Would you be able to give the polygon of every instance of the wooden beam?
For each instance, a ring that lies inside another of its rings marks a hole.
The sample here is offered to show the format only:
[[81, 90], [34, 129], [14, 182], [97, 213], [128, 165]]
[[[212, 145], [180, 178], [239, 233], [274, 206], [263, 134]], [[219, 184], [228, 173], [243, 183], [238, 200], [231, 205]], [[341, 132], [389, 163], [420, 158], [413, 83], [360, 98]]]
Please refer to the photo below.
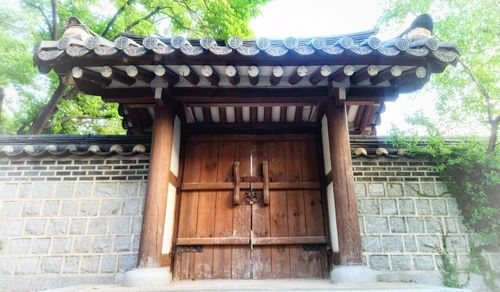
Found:
[[283, 75], [283, 68], [280, 66], [274, 66], [272, 69], [272, 71], [270, 77], [270, 83], [273, 85], [278, 85], [280, 82]]
[[323, 65], [310, 75], [309, 80], [313, 85], [315, 85], [319, 83], [320, 81], [329, 76], [332, 72], [331, 67], [326, 65]]
[[168, 68], [162, 65], [156, 65], [154, 68], [154, 72], [156, 76], [164, 77], [163, 78], [164, 80], [171, 84], [175, 84], [179, 82], [180, 78], [179, 75], [174, 72]]
[[233, 205], [239, 205], [240, 203], [240, 183], [241, 179], [240, 178], [239, 165], [239, 161], [235, 161], [233, 167], [234, 189], [233, 187]]
[[127, 66], [126, 71], [127, 75], [136, 79], [144, 82], [149, 84], [154, 78], [155, 74], [151, 72], [140, 67], [134, 66], [135, 65], [131, 65]]
[[354, 191], [354, 180], [352, 170], [351, 152], [349, 141], [349, 133], [347, 120], [346, 103], [336, 104], [332, 103], [327, 111], [327, 115], [330, 149], [330, 156], [333, 174], [332, 178], [334, 193], [335, 208], [340, 255], [340, 265], [362, 265], [361, 235], [360, 235], [356, 197]]
[[249, 83], [254, 86], [258, 84], [259, 80], [259, 68], [256, 66], [249, 66], [248, 69], [248, 73]]
[[179, 246], [188, 245], [250, 245], [250, 237], [201, 237], [199, 238], [177, 238], [175, 243]]
[[400, 76], [392, 79], [391, 78], [390, 83], [393, 85], [399, 85], [415, 81], [415, 79], [422, 79], [426, 77], [427, 73], [427, 71], [425, 67], [417, 67], [402, 72]]
[[326, 236], [307, 236], [295, 237], [291, 236], [289, 237], [260, 237], [252, 238], [253, 245], [291, 245], [312, 244], [326, 244]]
[[318, 131], [318, 124], [314, 122], [286, 123], [271, 123], [270, 107], [268, 116], [263, 123], [230, 123], [220, 124], [192, 123], [186, 125], [186, 131], [192, 134], [215, 133], [224, 134], [247, 133], [275, 133], [279, 132], [286, 133], [312, 133]]
[[132, 77], [130, 77], [127, 73], [123, 71], [109, 66], [106, 66], [102, 68], [101, 74], [103, 77], [112, 79], [119, 82], [127, 85], [131, 85], [135, 83], [136, 79]]
[[288, 80], [289, 84], [294, 85], [298, 83], [300, 81], [308, 74], [308, 70], [306, 66], [300, 65], [302, 66], [298, 66], [294, 72], [290, 75]]
[[208, 80], [210, 84], [214, 86], [218, 86], [220, 79], [220, 78], [217, 72], [209, 65], [206, 65], [201, 68], [201, 74]]
[[[190, 183], [182, 183], [181, 188], [182, 191], [203, 191], [226, 190], [234, 190], [237, 186], [240, 190], [245, 189], [261, 189], [265, 190], [266, 186], [266, 181], [262, 182], [252, 182], [252, 185], [250, 187], [250, 182], [241, 182], [242, 178], [240, 176], [240, 182], [238, 187], [235, 182], [212, 182]], [[321, 185], [319, 181], [313, 181], [309, 182], [267, 182], [267, 187], [271, 190], [309, 190], [320, 189]]]
[[366, 67], [362, 69], [361, 69], [355, 73], [350, 77], [350, 80], [352, 84], [358, 84], [369, 78], [374, 76], [378, 74], [378, 67], [374, 65], [370, 65]]
[[354, 66], [350, 65], [347, 65], [339, 69], [330, 75], [328, 79], [330, 81], [342, 82], [342, 81], [351, 76], [354, 74], [355, 70]]
[[188, 80], [191, 84], [196, 85], [199, 83], [199, 77], [197, 73], [187, 65], [181, 65], [178, 70], [180, 76], [184, 77], [187, 81]]
[[269, 197], [270, 193], [270, 185], [269, 172], [268, 161], [263, 161], [262, 164], [262, 174], [264, 179], [263, 184], [263, 204], [265, 205], [269, 205], [270, 199]]
[[100, 86], [108, 86], [113, 81], [109, 78], [105, 78], [100, 74], [96, 72], [88, 70], [88, 69], [78, 67], [74, 67], [71, 72], [72, 72], [72, 77], [74, 78], [83, 80], [93, 84], [96, 84]]
[[227, 66], [225, 70], [227, 78], [232, 85], [237, 85], [240, 81], [240, 77], [238, 73], [237, 68], [234, 66], [230, 65], [228, 66]]
[[[173, 138], [174, 113], [169, 107], [156, 107], [151, 144], [150, 160], [143, 215], [143, 219], [139, 252], [139, 268], [156, 267], [160, 265], [164, 224], [166, 199], [169, 180], [169, 167], [171, 159], [171, 150]], [[164, 206], [159, 209], [158, 206]]]
[[400, 67], [396, 65], [388, 68], [384, 70], [377, 75], [370, 78], [370, 81], [373, 85], [377, 85], [383, 82], [399, 76], [401, 75], [402, 71]]

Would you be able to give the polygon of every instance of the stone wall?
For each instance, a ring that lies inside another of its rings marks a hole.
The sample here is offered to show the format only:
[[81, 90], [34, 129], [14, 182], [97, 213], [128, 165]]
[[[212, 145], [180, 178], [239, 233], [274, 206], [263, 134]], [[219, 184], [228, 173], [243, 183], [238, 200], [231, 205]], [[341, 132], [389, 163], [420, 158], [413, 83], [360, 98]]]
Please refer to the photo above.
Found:
[[[353, 166], [361, 232], [364, 261], [370, 268], [379, 271], [380, 279], [390, 281], [415, 281], [421, 283], [440, 284], [441, 280], [440, 269], [442, 265], [440, 253], [444, 250], [444, 243], [456, 266], [460, 269], [467, 267], [469, 250], [467, 230], [463, 223], [458, 206], [454, 198], [450, 197], [438, 174], [432, 171], [433, 162], [403, 158], [355, 158], [353, 162]], [[500, 270], [498, 255], [491, 254], [487, 256], [494, 268]]]
[[14, 160], [0, 159], [0, 290], [4, 289], [8, 291], [90, 283], [114, 282], [115, 276], [136, 266], [142, 216], [143, 200], [148, 162], [147, 157], [126, 158], [117, 156], [102, 159], [92, 156], [92, 158], [33, 158], [27, 157]]

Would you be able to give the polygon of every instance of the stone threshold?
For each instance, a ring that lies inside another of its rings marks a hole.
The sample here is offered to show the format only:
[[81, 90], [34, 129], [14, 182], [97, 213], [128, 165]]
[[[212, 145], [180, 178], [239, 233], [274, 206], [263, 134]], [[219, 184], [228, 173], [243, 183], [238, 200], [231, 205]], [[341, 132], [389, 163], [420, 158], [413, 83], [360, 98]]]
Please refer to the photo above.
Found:
[[471, 290], [414, 284], [412, 283], [397, 283], [381, 282], [369, 284], [335, 284], [326, 279], [273, 279], [271, 280], [215, 280], [177, 281], [171, 282], [168, 286], [154, 287], [124, 287], [117, 284], [76, 286], [46, 290], [43, 291], [48, 292], [106, 292], [104, 291], [116, 292], [120, 291], [127, 292], [141, 291], [154, 292], [164, 291], [169, 292], [180, 291], [184, 292], [199, 291], [222, 291], [226, 292], [241, 291], [247, 292], [258, 291], [291, 291], [295, 292], [310, 291], [318, 291], [353, 292], [357, 291], [368, 292], [383, 292], [387, 291], [394, 292], [400, 291], [431, 292], [465, 292]]

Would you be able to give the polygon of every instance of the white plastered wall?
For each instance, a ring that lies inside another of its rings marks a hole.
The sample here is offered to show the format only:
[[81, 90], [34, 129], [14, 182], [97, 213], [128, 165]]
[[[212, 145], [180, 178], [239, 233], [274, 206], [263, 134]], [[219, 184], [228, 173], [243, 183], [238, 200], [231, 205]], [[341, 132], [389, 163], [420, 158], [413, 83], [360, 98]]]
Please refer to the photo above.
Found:
[[[339, 252], [338, 235], [337, 229], [336, 214], [333, 184], [330, 182], [327, 187], [327, 198], [328, 216], [330, 232], [331, 247], [334, 252]], [[321, 122], [322, 145], [323, 151], [323, 155], [325, 175], [329, 173], [332, 169], [331, 164], [330, 149], [328, 127], [328, 123], [326, 115], [323, 115]]]
[[[175, 216], [176, 194], [177, 188], [169, 182], [167, 192], [167, 196], [165, 214], [164, 228], [162, 246], [162, 254], [169, 254], [172, 249], [172, 243], [174, 227]], [[176, 115], [174, 122], [174, 127], [173, 132], [171, 160], [170, 166], [170, 170], [174, 175], [178, 177], [179, 173], [180, 152], [181, 130], [181, 123], [180, 119]]]

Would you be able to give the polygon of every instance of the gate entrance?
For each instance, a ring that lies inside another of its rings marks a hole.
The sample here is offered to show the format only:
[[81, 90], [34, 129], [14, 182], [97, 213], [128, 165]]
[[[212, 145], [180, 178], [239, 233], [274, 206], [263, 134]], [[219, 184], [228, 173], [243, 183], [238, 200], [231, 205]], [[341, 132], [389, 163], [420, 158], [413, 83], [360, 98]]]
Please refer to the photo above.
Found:
[[319, 278], [328, 277], [325, 228], [318, 170], [316, 140], [314, 135], [275, 135], [271, 136], [240, 136], [214, 137], [194, 136], [187, 143], [185, 163], [181, 192], [178, 230], [175, 244], [174, 279], [185, 279], [229, 278], [238, 279], [293, 278]]

